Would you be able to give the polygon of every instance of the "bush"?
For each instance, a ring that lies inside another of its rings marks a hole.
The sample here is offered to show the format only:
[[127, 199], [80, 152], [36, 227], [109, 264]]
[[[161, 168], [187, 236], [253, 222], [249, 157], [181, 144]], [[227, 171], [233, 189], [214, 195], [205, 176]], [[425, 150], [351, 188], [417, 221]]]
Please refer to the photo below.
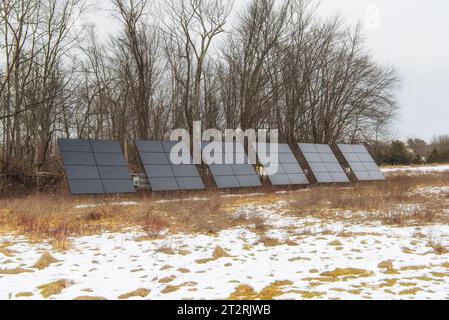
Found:
[[414, 164], [419, 165], [423, 164], [425, 163], [425, 159], [419, 154], [418, 153], [415, 157], [414, 161], [413, 162]]
[[160, 236], [164, 230], [166, 230], [169, 226], [168, 222], [162, 217], [157, 215], [151, 214], [146, 214], [141, 223], [142, 229], [146, 234], [148, 237], [152, 238], [156, 238]]

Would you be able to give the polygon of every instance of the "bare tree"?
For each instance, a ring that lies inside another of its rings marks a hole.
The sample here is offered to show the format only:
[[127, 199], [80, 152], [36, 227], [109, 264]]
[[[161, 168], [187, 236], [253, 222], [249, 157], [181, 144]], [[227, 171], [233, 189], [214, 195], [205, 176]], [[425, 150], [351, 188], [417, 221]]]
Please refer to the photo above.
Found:
[[[225, 106], [228, 125], [239, 125], [242, 129], [259, 128], [265, 124], [269, 117], [269, 112], [273, 99], [273, 91], [269, 84], [269, 76], [266, 68], [275, 68], [273, 51], [282, 39], [288, 20], [288, 1], [279, 8], [276, 8], [274, 0], [251, 1], [245, 12], [241, 17], [237, 29], [233, 31], [227, 41], [227, 45], [223, 52], [225, 59], [223, 68], [227, 74], [223, 77], [236, 91], [224, 93], [229, 104]], [[271, 69], [271, 74], [280, 71]], [[236, 115], [238, 119], [232, 120]]]
[[232, 8], [233, 2], [224, 0], [166, 0], [164, 7], [165, 14], [169, 17], [169, 22], [164, 23], [165, 44], [167, 56], [172, 69], [172, 73], [176, 81], [179, 86], [178, 90], [182, 92], [179, 103], [183, 105], [185, 120], [191, 132], [192, 130], [193, 121], [201, 119], [201, 93], [204, 74], [204, 68], [213, 40], [220, 34], [224, 32], [224, 27]]
[[[161, 79], [161, 75], [164, 70], [161, 65], [161, 54], [160, 36], [156, 26], [151, 26], [146, 20], [147, 0], [136, 1], [118, 0], [113, 0], [114, 5], [118, 11], [123, 28], [122, 34], [114, 41], [115, 58], [120, 67], [123, 78], [121, 80], [126, 82], [130, 89], [130, 97], [137, 124], [137, 137], [140, 139], [147, 139], [151, 136], [153, 137], [160, 136], [159, 132], [164, 129], [159, 124], [162, 116], [160, 106], [161, 101], [157, 101], [156, 94], [157, 87]], [[153, 119], [153, 123], [149, 122]]]
[[40, 9], [38, 1], [18, 1], [5, 0], [0, 5], [1, 24], [0, 31], [2, 38], [0, 45], [2, 52], [2, 61], [4, 58], [4, 65], [0, 80], [0, 119], [2, 122], [2, 167], [7, 168], [10, 166], [11, 158], [15, 156], [16, 147], [20, 147], [21, 132], [20, 127], [21, 114], [29, 110], [30, 106], [24, 103], [25, 88], [31, 76], [32, 61], [35, 57], [37, 51], [34, 44], [38, 35], [36, 24], [38, 20]]
[[32, 0], [14, 1], [2, 1], [2, 24], [0, 30], [3, 36], [3, 45], [5, 60], [5, 71], [1, 78], [2, 124], [3, 141], [2, 162], [5, 170], [11, 167], [33, 170], [39, 171], [46, 162], [52, 145], [53, 134], [57, 127], [59, 119], [59, 113], [66, 105], [69, 95], [66, 90], [71, 82], [71, 73], [73, 69], [66, 64], [65, 57], [78, 41], [78, 37], [70, 33], [79, 15], [83, 12], [84, 0], [74, 0], [66, 1], [56, 0], [36, 1]]
[[80, 28], [75, 25], [85, 8], [85, 0], [3, 0], [0, 5], [0, 155], [2, 172], [42, 172], [53, 169], [56, 137], [71, 137], [120, 140], [133, 165], [137, 164], [136, 156], [126, 147], [135, 139], [164, 139], [172, 128], [185, 127], [192, 131], [193, 120], [202, 120], [208, 128], [278, 128], [282, 140], [292, 144], [298, 141], [324, 143], [342, 141], [377, 140], [385, 133], [396, 113], [395, 92], [399, 82], [394, 68], [378, 64], [365, 49], [363, 34], [359, 27], [348, 27], [342, 18], [320, 19], [311, 0], [253, 0], [237, 15], [235, 24], [224, 31], [234, 3], [223, 0], [164, 0], [160, 11], [156, 11], [149, 0], [112, 0], [115, 16], [120, 24], [120, 30], [106, 41], [98, 36], [94, 26]]

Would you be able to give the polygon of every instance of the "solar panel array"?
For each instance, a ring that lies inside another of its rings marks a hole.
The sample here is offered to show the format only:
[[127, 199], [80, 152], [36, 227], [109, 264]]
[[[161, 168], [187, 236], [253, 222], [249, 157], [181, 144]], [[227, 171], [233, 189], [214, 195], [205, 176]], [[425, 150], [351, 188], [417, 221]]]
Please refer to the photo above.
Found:
[[190, 162], [186, 164], [174, 164], [170, 156], [173, 147], [179, 143], [177, 142], [145, 141], [137, 141], [137, 148], [152, 190], [157, 191], [197, 190], [206, 189], [199, 174], [197, 167], [193, 164], [191, 156], [189, 151]]
[[351, 169], [354, 173], [358, 181], [364, 181], [385, 180], [385, 176], [380, 170], [376, 163], [364, 145], [360, 145], [338, 144], [339, 149], [348, 163]]
[[[247, 187], [257, 187], [262, 186], [259, 178], [252, 165], [249, 163], [248, 158], [241, 144], [237, 144], [233, 143], [229, 144], [225, 144], [213, 142], [203, 143], [202, 146], [203, 151], [207, 148], [212, 148], [217, 153], [211, 152], [211, 156], [216, 156], [219, 161], [212, 163], [207, 163], [203, 153], [203, 159], [207, 164], [212, 174], [217, 187], [221, 189]], [[226, 153], [226, 145], [233, 151]], [[239, 159], [243, 159], [244, 164], [238, 162]]]
[[[134, 193], [135, 191], [120, 145], [115, 141], [76, 140], [71, 139], [59, 139], [58, 144], [62, 157], [70, 191], [73, 195], [88, 194], [105, 194]], [[187, 153], [188, 163], [175, 164], [171, 156], [175, 146], [179, 147], [179, 142], [145, 141], [137, 141], [137, 148], [152, 191], [201, 190], [206, 189], [197, 168], [193, 163], [190, 151], [185, 144], [183, 148], [177, 148], [179, 157], [184, 149]], [[201, 147], [203, 152], [203, 161], [208, 165], [217, 187], [221, 189], [249, 187], [258, 187], [262, 185], [258, 175], [250, 163], [242, 145], [238, 143], [204, 142]], [[252, 149], [257, 151], [258, 158], [272, 185], [278, 186], [295, 185], [305, 185], [310, 183], [288, 144], [252, 144]], [[329, 145], [299, 143], [298, 145], [318, 183], [334, 183], [349, 182], [348, 177]], [[337, 144], [339, 149], [359, 181], [385, 180], [385, 177], [364, 145]], [[277, 154], [271, 158], [270, 154], [272, 146], [277, 147]], [[278, 166], [274, 173], [270, 171], [273, 161]], [[210, 162], [209, 155], [213, 157], [214, 162]]]
[[341, 183], [350, 182], [344, 170], [338, 161], [331, 149], [329, 145], [321, 144], [309, 144], [299, 143], [298, 145], [305, 158], [311, 169], [318, 183]]
[[273, 146], [272, 144], [252, 144], [253, 151], [257, 149], [257, 153], [260, 163], [264, 168], [267, 174], [269, 168], [274, 160], [277, 164], [277, 169], [275, 173], [268, 173], [267, 175], [272, 185], [276, 186], [293, 185], [305, 185], [310, 183], [295, 157], [288, 144], [277, 144], [277, 156], [270, 157], [270, 151]]
[[134, 193], [135, 191], [131, 177], [119, 143], [115, 141], [74, 140], [72, 139], [59, 139], [58, 144], [62, 157], [71, 194], [77, 195], [84, 194], [105, 194]]

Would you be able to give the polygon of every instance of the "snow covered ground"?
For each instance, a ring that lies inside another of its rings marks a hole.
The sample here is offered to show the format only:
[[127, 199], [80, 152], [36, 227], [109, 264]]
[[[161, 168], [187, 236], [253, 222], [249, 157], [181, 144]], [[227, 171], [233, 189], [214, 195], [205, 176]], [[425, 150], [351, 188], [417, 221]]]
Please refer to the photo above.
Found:
[[385, 168], [381, 168], [381, 171], [385, 173], [401, 173], [405, 172], [416, 173], [434, 173], [449, 172], [449, 165], [440, 165], [436, 166], [403, 166]]
[[[383, 226], [376, 221], [360, 223], [350, 219], [352, 215], [364, 213], [341, 212], [348, 219], [341, 222], [330, 222], [311, 217], [299, 218], [286, 214], [288, 201], [281, 201], [268, 205], [243, 205], [236, 210], [235, 215], [257, 215], [267, 219], [268, 229], [262, 234], [252, 227], [226, 230], [215, 236], [181, 234], [167, 235], [163, 239], [142, 241], [139, 231], [130, 229], [122, 233], [107, 234], [72, 239], [72, 250], [57, 252], [47, 243], [30, 243], [26, 238], [13, 235], [0, 235], [0, 299], [66, 299], [99, 297], [109, 299], [224, 299], [228, 298], [263, 299], [449, 299], [449, 254], [437, 254], [428, 245], [429, 239], [433, 239], [443, 246], [449, 245], [449, 226], [395, 227]], [[49, 251], [55, 260], [47, 266], [35, 265], [42, 255]], [[447, 190], [431, 190], [442, 193]]]
[[107, 205], [114, 206], [137, 206], [140, 204], [136, 202], [114, 202], [112, 203], [107, 203], [109, 204], [104, 203], [96, 204], [86, 204], [78, 205], [73, 208], [78, 209], [94, 208], [103, 206]]

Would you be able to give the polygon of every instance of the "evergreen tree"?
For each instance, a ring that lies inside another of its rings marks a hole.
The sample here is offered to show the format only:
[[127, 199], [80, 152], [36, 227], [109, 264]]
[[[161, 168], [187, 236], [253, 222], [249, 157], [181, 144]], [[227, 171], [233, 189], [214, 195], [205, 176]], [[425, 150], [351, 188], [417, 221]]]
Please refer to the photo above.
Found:
[[441, 162], [441, 156], [438, 150], [439, 149], [434, 148], [431, 152], [427, 159], [427, 163], [432, 164]]
[[449, 150], [447, 150], [443, 151], [440, 155], [440, 159], [442, 163], [446, 163], [449, 162]]
[[413, 160], [413, 155], [407, 148], [405, 144], [401, 141], [393, 141], [390, 148], [390, 161], [388, 161], [392, 164], [398, 165], [402, 165], [411, 164]]

